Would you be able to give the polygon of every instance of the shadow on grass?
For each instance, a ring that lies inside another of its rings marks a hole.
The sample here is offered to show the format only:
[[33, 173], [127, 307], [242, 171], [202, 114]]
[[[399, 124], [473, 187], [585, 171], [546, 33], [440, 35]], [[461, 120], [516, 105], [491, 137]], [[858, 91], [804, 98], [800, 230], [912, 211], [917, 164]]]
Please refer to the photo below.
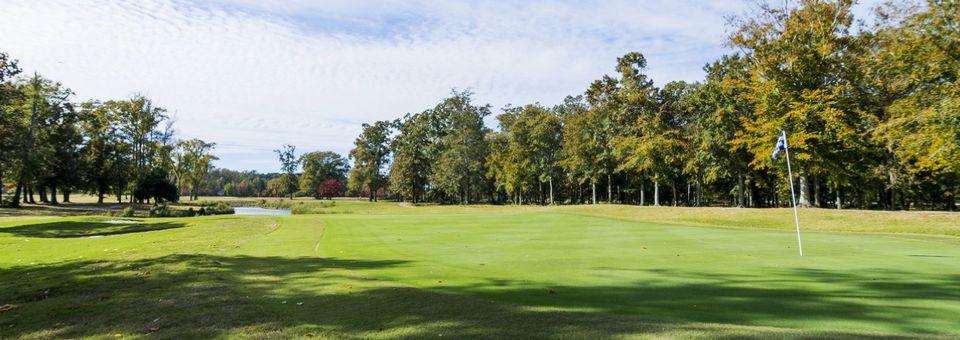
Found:
[[[402, 338], [446, 337], [461, 338], [604, 338], [642, 334], [669, 337], [741, 338], [862, 337], [870, 334], [801, 331], [788, 329], [715, 324], [721, 322], [748, 324], [771, 318], [851, 318], [857, 320], [896, 322], [893, 315], [879, 316], [868, 306], [852, 301], [836, 301], [832, 295], [880, 294], [892, 298], [907, 298], [920, 288], [930, 295], [945, 298], [956, 298], [956, 283], [942, 287], [875, 284], [859, 286], [865, 291], [818, 294], [798, 289], [764, 289], [736, 287], [736, 279], [720, 284], [676, 284], [669, 286], [639, 283], [633, 286], [557, 287], [555, 295], [521, 282], [502, 281], [495, 291], [479, 291], [479, 287], [454, 287], [442, 291], [411, 288], [361, 276], [365, 270], [409, 265], [402, 261], [370, 261], [339, 259], [193, 255], [169, 255], [163, 257], [131, 261], [77, 261], [48, 266], [26, 266], [0, 270], [0, 304], [11, 303], [19, 308], [0, 314], [0, 338], [40, 337], [51, 338], [127, 335], [147, 335], [160, 338], [250, 337], [257, 338], [302, 337], [312, 334], [323, 338], [344, 336]], [[630, 315], [609, 314], [618, 308], [596, 308], [615, 299], [630, 306]], [[823, 279], [858, 281], [860, 277], [829, 272], [811, 272]], [[669, 318], [710, 322], [649, 321]], [[587, 312], [560, 311], [556, 308], [586, 308]], [[493, 299], [524, 302], [527, 306], [498, 302]], [[914, 317], [909, 310], [898, 314]]]
[[139, 222], [123, 223], [113, 223], [78, 221], [58, 221], [58, 222], [36, 223], [4, 228], [0, 228], [0, 233], [5, 233], [23, 237], [56, 238], [70, 238], [113, 235], [144, 232], [186, 227], [185, 223], [174, 223], [170, 222], [154, 223]]
[[[699, 273], [670, 270], [648, 270], [650, 279], [625, 285], [568, 286], [562, 285], [544, 286], [539, 283], [494, 279], [464, 287], [451, 286], [440, 290], [461, 294], [466, 293], [495, 300], [516, 302], [526, 305], [554, 309], [644, 316], [649, 319], [764, 326], [802, 327], [834, 323], [833, 329], [881, 329], [886, 333], [924, 335], [960, 334], [960, 282], [960, 273], [932, 275], [886, 270], [869, 270], [856, 273], [813, 269], [785, 269], [773, 273], [749, 275]], [[778, 279], [788, 276], [795, 279]]]

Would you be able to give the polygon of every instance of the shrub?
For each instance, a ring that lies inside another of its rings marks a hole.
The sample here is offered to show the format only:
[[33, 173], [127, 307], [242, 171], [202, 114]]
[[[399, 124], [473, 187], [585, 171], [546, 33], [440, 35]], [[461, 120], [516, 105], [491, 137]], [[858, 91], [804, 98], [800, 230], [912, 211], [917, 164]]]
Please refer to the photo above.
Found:
[[212, 215], [233, 214], [235, 209], [225, 202], [222, 201], [211, 204], [206, 205], [200, 208], [200, 215]]
[[135, 209], [133, 206], [129, 206], [125, 208], [122, 211], [120, 216], [123, 217], [133, 217], [135, 214]]
[[178, 201], [179, 197], [178, 191], [176, 185], [172, 183], [169, 179], [168, 173], [162, 169], [157, 168], [152, 170], [145, 176], [136, 182], [134, 190], [134, 198], [140, 201], [152, 198], [157, 203], [162, 203], [166, 201], [174, 202]]
[[334, 197], [339, 195], [341, 191], [341, 185], [339, 181], [335, 179], [327, 179], [319, 185], [318, 192], [319, 196], [327, 199], [331, 199]]

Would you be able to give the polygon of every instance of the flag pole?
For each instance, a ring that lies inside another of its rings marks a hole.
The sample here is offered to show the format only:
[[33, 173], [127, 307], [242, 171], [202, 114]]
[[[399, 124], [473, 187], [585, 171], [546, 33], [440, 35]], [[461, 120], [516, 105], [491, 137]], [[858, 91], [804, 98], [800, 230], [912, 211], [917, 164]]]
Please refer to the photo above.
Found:
[[798, 212], [793, 181], [792, 176], [792, 171], [790, 161], [790, 157], [788, 144], [785, 131], [782, 130], [781, 132], [784, 143], [784, 148], [786, 156], [787, 161], [788, 173], [788, 180], [790, 184], [791, 194], [791, 201], [793, 206], [797, 236], [798, 245], [799, 253], [801, 257], [803, 256], [802, 243], [801, 238], [799, 221], [798, 216]]

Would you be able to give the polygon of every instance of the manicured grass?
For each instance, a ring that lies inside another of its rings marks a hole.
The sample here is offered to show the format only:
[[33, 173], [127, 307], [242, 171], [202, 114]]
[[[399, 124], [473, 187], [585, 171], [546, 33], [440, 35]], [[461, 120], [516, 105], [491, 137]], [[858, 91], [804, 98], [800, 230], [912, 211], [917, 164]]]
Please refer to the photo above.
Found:
[[219, 216], [173, 219], [138, 219], [129, 223], [106, 217], [0, 217], [0, 304], [15, 304], [15, 310], [0, 312], [0, 338], [149, 336], [163, 338], [206, 337], [324, 337], [403, 338], [444, 337], [526, 338], [671, 337], [839, 338], [891, 336], [959, 336], [960, 328], [960, 238], [955, 237], [960, 214], [801, 211], [811, 231], [804, 234], [805, 257], [798, 257], [788, 210], [642, 208], [621, 206], [567, 207], [419, 206], [344, 201], [322, 206], [304, 198], [309, 209], [322, 210], [323, 215], [266, 216]]

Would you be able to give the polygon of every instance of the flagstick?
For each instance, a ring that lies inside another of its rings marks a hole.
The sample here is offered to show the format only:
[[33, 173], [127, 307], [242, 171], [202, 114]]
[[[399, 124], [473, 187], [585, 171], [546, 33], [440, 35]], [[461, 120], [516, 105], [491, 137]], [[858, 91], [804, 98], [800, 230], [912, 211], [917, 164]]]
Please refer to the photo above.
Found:
[[784, 142], [784, 147], [787, 160], [788, 172], [788, 179], [790, 184], [791, 194], [795, 219], [797, 235], [799, 253], [801, 257], [803, 256], [802, 245], [798, 215], [795, 193], [794, 188], [792, 177], [792, 171], [790, 161], [789, 149], [786, 137], [785, 131], [782, 131]]

